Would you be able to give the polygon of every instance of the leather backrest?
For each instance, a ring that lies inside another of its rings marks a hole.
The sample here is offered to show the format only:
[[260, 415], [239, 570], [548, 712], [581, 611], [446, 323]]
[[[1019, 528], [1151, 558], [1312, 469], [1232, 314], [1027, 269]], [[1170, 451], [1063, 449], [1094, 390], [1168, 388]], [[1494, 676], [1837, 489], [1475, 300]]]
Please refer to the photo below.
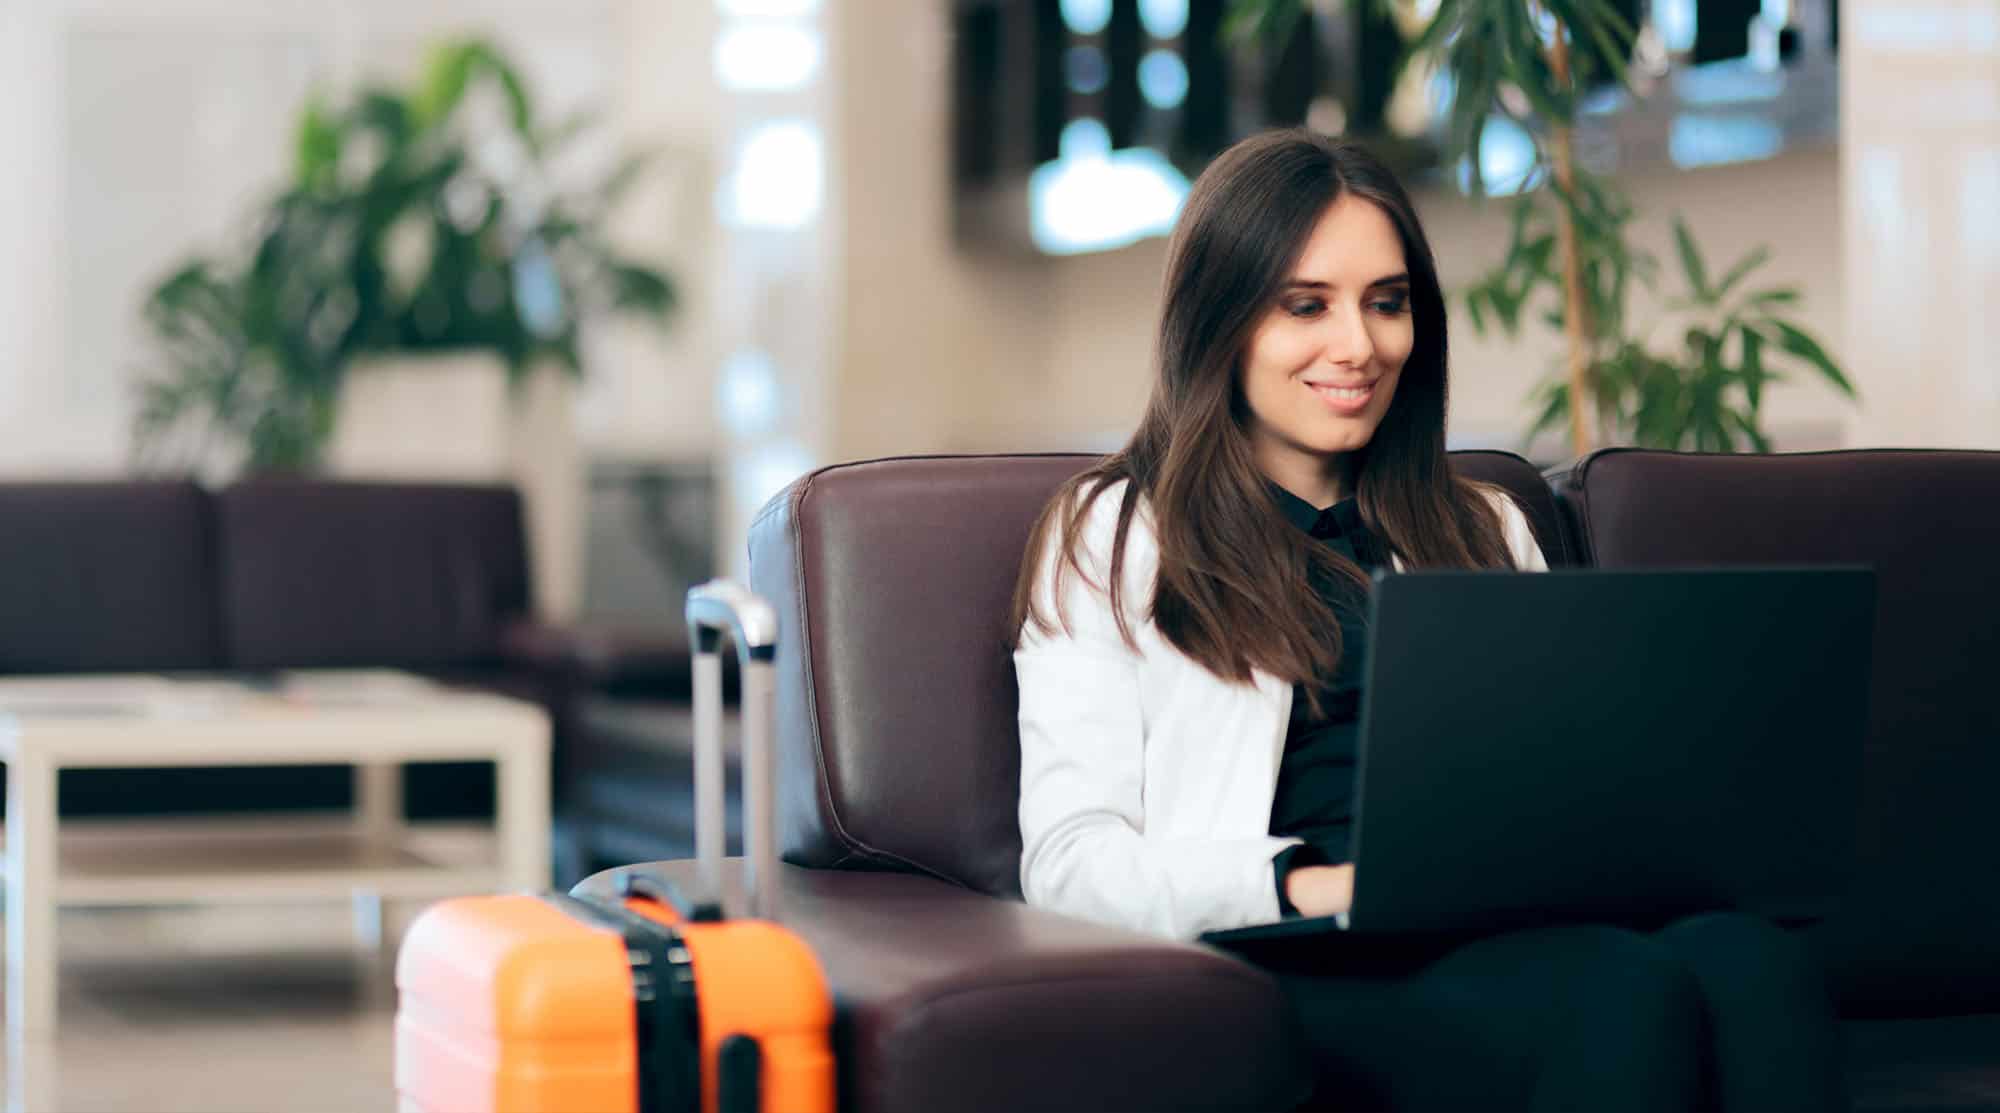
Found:
[[[1016, 685], [1006, 617], [1031, 526], [1060, 484], [1098, 459], [1087, 455], [905, 458], [835, 466], [808, 475], [771, 502], [750, 531], [751, 587], [776, 607], [780, 621], [776, 719], [781, 853], [794, 864], [838, 868], [914, 870], [997, 895], [1019, 896], [1019, 750]], [[1566, 551], [1547, 488], [1529, 463], [1504, 453], [1471, 453], [1454, 460], [1464, 473], [1524, 493], [1552, 564]]]
[[1575, 543], [1566, 530], [1556, 501], [1548, 485], [1538, 470], [1526, 460], [1510, 452], [1491, 450], [1469, 450], [1450, 453], [1452, 469], [1460, 476], [1499, 486], [1507, 491], [1527, 515], [1546, 562], [1552, 568], [1574, 566], [1580, 562]]
[[477, 666], [498, 661], [501, 630], [529, 612], [528, 567], [519, 496], [506, 486], [287, 479], [261, 479], [236, 484], [217, 495], [226, 642], [232, 666], [244, 669], [358, 666], [428, 668]]
[[17, 482], [0, 484], [0, 672], [69, 672], [220, 668], [210, 496], [188, 481], [126, 481], [122, 482]]
[[[1813, 930], [1849, 1013], [1931, 1013], [2000, 1007], [2000, 845], [1991, 818], [2000, 772], [2000, 534], [2000, 452], [1869, 450], [1770, 456], [1714, 456], [1614, 449], [1588, 457], [1554, 479], [1590, 557], [1601, 567], [1847, 563], [1874, 566], [1879, 582], [1856, 886], [1842, 912]], [[1729, 637], [1728, 615], [1718, 615], [1715, 636]]]

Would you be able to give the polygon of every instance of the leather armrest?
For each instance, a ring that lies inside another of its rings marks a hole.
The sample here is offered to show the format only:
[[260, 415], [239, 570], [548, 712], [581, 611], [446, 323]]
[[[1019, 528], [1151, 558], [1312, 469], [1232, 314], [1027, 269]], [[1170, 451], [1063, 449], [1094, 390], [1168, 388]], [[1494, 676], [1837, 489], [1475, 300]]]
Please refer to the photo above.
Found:
[[[916, 875], [808, 869], [780, 866], [780, 919], [815, 948], [835, 996], [843, 1109], [867, 1111], [1081, 1109], [1281, 1109], [1295, 1106], [1308, 1090], [1307, 1066], [1276, 984], [1264, 972], [1208, 947], [1162, 940], [1066, 917]], [[694, 879], [691, 861], [632, 866], [672, 879], [686, 891]], [[576, 892], [610, 892], [619, 869], [585, 879]]]

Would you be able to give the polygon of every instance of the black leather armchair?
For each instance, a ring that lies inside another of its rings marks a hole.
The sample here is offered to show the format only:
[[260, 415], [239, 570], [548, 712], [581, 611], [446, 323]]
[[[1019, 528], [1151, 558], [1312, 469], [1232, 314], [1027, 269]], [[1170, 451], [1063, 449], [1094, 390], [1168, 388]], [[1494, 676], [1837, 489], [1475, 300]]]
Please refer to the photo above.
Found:
[[[1273, 1109], [1294, 1106], [1306, 1090], [1305, 1065], [1271, 979], [1218, 950], [1093, 925], [1027, 906], [1020, 901], [1016, 693], [1006, 616], [1031, 522], [1059, 484], [1093, 460], [1088, 455], [900, 459], [827, 468], [802, 480], [769, 506], [751, 529], [751, 584], [780, 614], [776, 720], [783, 916], [820, 954], [841, 1011], [836, 1039], [846, 1109], [870, 1111], [1080, 1109]], [[1502, 452], [1457, 455], [1458, 469], [1520, 494], [1554, 563], [1568, 558], [1548, 489], [1528, 463]], [[610, 886], [615, 871], [587, 880], [586, 887]], [[688, 863], [659, 866], [688, 880]]]

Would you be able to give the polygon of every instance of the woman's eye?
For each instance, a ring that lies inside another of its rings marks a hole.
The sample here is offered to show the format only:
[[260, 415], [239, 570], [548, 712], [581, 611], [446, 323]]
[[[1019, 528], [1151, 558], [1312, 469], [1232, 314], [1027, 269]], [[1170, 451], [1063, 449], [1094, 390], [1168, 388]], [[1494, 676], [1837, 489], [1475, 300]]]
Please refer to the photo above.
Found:
[[1324, 310], [1324, 303], [1316, 300], [1307, 300], [1289, 303], [1286, 307], [1288, 314], [1294, 317], [1303, 318], [1315, 316]]
[[1373, 308], [1382, 313], [1392, 315], [1399, 315], [1407, 310], [1409, 306], [1408, 293], [1398, 293], [1380, 298], [1373, 302]]

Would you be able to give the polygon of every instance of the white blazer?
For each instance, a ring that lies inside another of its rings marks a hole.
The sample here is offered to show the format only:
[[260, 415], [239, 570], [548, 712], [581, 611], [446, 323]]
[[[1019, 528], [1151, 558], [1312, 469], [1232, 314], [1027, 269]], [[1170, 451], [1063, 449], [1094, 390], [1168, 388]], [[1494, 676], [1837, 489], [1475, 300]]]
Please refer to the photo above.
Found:
[[[1268, 828], [1294, 691], [1291, 684], [1258, 670], [1249, 684], [1223, 680], [1170, 645], [1149, 616], [1158, 552], [1149, 512], [1142, 501], [1128, 533], [1123, 600], [1137, 651], [1120, 637], [1106, 593], [1086, 585], [1072, 570], [1063, 576], [1060, 601], [1054, 591], [1058, 539], [1054, 537], [1037, 559], [1036, 602], [1043, 616], [1065, 616], [1069, 627], [1046, 635], [1028, 626], [1014, 655], [1020, 692], [1022, 887], [1028, 903], [1075, 916], [1176, 938], [1280, 919], [1272, 859], [1297, 839], [1272, 837]], [[1080, 526], [1079, 562], [1097, 587], [1106, 588], [1123, 480], [1100, 493]], [[1498, 497], [1505, 537], [1518, 569], [1547, 569], [1526, 518], [1511, 499]]]

